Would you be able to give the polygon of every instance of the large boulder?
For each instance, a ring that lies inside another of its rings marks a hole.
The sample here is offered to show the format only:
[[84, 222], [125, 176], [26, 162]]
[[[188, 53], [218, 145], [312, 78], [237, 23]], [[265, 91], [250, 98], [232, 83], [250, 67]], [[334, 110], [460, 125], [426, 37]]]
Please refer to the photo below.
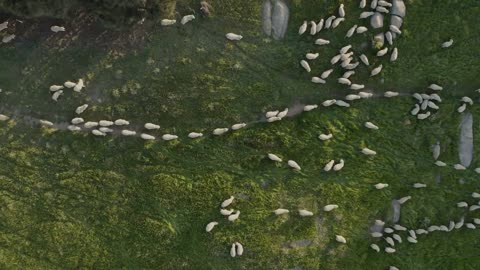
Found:
[[263, 31], [266, 35], [270, 36], [272, 31], [272, 21], [271, 17], [272, 11], [272, 5], [270, 0], [264, 0], [263, 4], [262, 5], [262, 27]]
[[289, 10], [285, 0], [276, 0], [273, 5], [272, 16], [271, 15], [272, 21], [272, 37], [277, 40], [283, 38], [286, 32], [288, 24], [289, 12]]
[[463, 115], [462, 120], [460, 127], [459, 155], [460, 162], [463, 166], [467, 167], [471, 164], [473, 157], [473, 152], [474, 148], [473, 141], [473, 117], [471, 113], [467, 113]]
[[396, 15], [402, 17], [402, 18], [405, 17], [406, 13], [406, 8], [405, 4], [403, 0], [393, 0], [392, 3], [392, 7], [390, 13], [392, 15]]
[[383, 22], [384, 18], [383, 14], [379, 12], [375, 12], [373, 16], [371, 16], [371, 26], [375, 29], [383, 27]]

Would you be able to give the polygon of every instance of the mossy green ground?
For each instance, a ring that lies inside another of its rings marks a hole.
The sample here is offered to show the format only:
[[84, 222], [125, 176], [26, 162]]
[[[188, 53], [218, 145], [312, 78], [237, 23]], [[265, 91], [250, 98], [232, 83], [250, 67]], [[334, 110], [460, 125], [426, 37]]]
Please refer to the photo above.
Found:
[[[314, 103], [343, 96], [349, 92], [334, 82], [323, 85], [312, 85], [310, 78], [298, 65], [306, 51], [317, 50], [320, 54], [312, 73], [318, 73], [330, 67], [329, 60], [339, 48], [351, 42], [356, 46], [370, 42], [370, 34], [344, 39], [346, 30], [358, 22], [358, 1], [344, 1], [347, 8], [347, 21], [336, 30], [323, 35], [331, 40], [331, 46], [319, 48], [313, 45], [314, 38], [296, 34], [299, 25], [306, 19], [319, 19], [333, 13], [338, 1], [294, 1], [290, 3], [290, 25], [285, 41], [273, 41], [260, 34], [260, 4], [255, 1], [210, 1], [216, 13], [212, 18], [198, 20], [184, 27], [155, 28], [149, 33], [147, 45], [128, 50], [98, 49], [93, 39], [79, 40], [66, 47], [27, 42], [0, 48], [1, 113], [9, 115], [16, 109], [16, 119], [0, 124], [0, 264], [2, 269], [291, 269], [297, 266], [307, 269], [387, 269], [390, 264], [403, 269], [479, 269], [480, 231], [465, 229], [419, 237], [419, 244], [397, 244], [395, 254], [376, 253], [371, 250], [368, 228], [375, 219], [391, 216], [391, 200], [409, 195], [413, 198], [403, 206], [400, 223], [410, 229], [457, 220], [466, 213], [454, 204], [463, 200], [473, 204], [470, 193], [480, 190], [478, 176], [471, 170], [463, 171], [434, 167], [430, 146], [438, 140], [442, 142], [441, 160], [453, 165], [459, 161], [457, 150], [460, 116], [456, 111], [461, 96], [470, 95], [478, 103], [480, 42], [478, 35], [480, 4], [477, 0], [452, 1], [407, 1], [407, 13], [402, 36], [394, 42], [399, 50], [399, 60], [392, 65], [385, 59], [371, 62], [385, 64], [380, 77], [369, 78], [365, 67], [352, 78], [381, 95], [385, 91], [424, 92], [428, 84], [435, 82], [444, 86], [440, 111], [425, 121], [416, 120], [408, 114], [414, 103], [410, 96], [355, 101], [350, 109], [336, 107], [324, 108], [271, 124], [257, 123], [244, 130], [218, 137], [207, 136], [195, 141], [185, 137], [191, 131], [210, 133], [212, 129], [240, 122], [256, 122], [266, 110], [283, 108], [298, 103]], [[57, 122], [68, 121], [74, 116], [74, 108], [84, 103], [92, 104], [82, 117], [91, 120], [126, 118], [139, 128], [146, 121], [158, 123], [163, 127], [152, 135], [172, 133], [182, 136], [178, 142], [144, 142], [140, 138], [110, 137], [100, 138], [90, 135], [33, 128], [20, 118], [25, 115]], [[87, 87], [81, 94], [67, 91], [57, 104], [52, 101], [47, 86], [86, 77]], [[233, 207], [242, 211], [236, 223], [226, 221], [219, 215], [219, 203], [232, 194], [238, 194]], [[270, 151], [302, 165], [302, 172], [294, 172], [284, 164], [275, 164], [265, 157]], [[346, 160], [346, 167], [340, 172], [324, 173], [322, 168], [330, 159]], [[234, 240], [243, 243], [246, 252], [239, 258], [229, 258], [229, 247]], [[287, 248], [285, 242], [311, 238], [314, 244], [301, 248]], [[226, 32], [242, 33], [242, 42], [230, 43], [223, 37]], [[305, 208], [315, 212], [315, 218], [300, 218], [294, 209]], [[270, 212], [279, 207], [293, 210], [289, 216], [275, 217]], [[478, 129], [480, 109], [475, 105], [467, 109], [474, 115], [474, 128]], [[379, 153], [374, 157], [366, 157], [358, 151], [366, 145]], [[221, 222], [211, 234], [205, 233], [205, 225], [214, 219]], [[322, 213], [321, 208], [331, 202], [341, 206], [332, 213]], [[326, 143], [318, 140], [317, 135], [331, 131], [335, 137]], [[440, 50], [440, 44], [451, 37], [456, 41], [448, 50]], [[381, 127], [378, 131], [364, 129], [363, 123], [369, 120]], [[415, 182], [425, 182], [429, 188], [416, 191], [410, 187]], [[334, 241], [335, 234], [344, 235], [349, 243], [341, 245]], [[390, 183], [383, 191], [374, 190], [372, 185], [379, 182]], [[48, 44], [63, 44], [59, 36]], [[480, 167], [475, 158], [471, 168]], [[438, 173], [443, 177], [440, 183], [435, 180]], [[367, 55], [373, 56], [374, 50], [366, 49]]]

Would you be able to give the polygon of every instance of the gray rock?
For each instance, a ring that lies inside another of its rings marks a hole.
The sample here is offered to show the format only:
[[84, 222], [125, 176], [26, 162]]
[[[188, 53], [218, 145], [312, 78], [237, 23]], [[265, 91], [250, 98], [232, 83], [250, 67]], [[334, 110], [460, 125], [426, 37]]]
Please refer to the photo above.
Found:
[[441, 150], [440, 146], [440, 142], [436, 141], [438, 142], [434, 145], [432, 147], [433, 156], [434, 160], [437, 160], [440, 154], [440, 150]]
[[393, 0], [392, 3], [392, 7], [390, 12], [392, 15], [396, 15], [402, 17], [402, 18], [405, 17], [406, 13], [406, 8], [405, 4], [403, 0]]
[[375, 12], [373, 16], [371, 16], [371, 26], [375, 29], [383, 27], [383, 22], [384, 18], [383, 14], [379, 12]]
[[397, 223], [398, 222], [400, 218], [401, 204], [396, 200], [392, 200], [393, 215], [393, 219], [392, 221], [393, 223]]
[[282, 39], [285, 35], [287, 29], [288, 23], [289, 14], [289, 10], [285, 0], [276, 0], [274, 3], [272, 13], [272, 37], [277, 40]]
[[272, 5], [270, 0], [265, 0], [262, 5], [262, 27], [263, 31], [266, 35], [271, 36], [272, 26], [271, 14], [272, 12]]
[[306, 247], [310, 245], [313, 241], [309, 239], [302, 239], [304, 240], [299, 240], [293, 241], [288, 243], [288, 246], [292, 248], [302, 247]]
[[467, 167], [471, 164], [473, 157], [473, 117], [471, 113], [465, 113], [462, 117], [462, 121], [460, 127], [459, 155], [460, 162], [463, 166]]

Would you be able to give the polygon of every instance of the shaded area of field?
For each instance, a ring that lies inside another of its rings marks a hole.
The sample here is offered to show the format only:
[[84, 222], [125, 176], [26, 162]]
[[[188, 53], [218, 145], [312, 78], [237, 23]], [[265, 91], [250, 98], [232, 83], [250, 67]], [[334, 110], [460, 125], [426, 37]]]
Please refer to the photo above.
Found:
[[[90, 135], [33, 128], [19, 118], [0, 125], [0, 265], [5, 268], [63, 269], [67, 268], [126, 269], [152, 268], [173, 269], [289, 269], [299, 266], [305, 269], [384, 269], [393, 264], [402, 269], [473, 269], [480, 265], [478, 231], [462, 230], [419, 237], [419, 244], [400, 244], [395, 255], [376, 254], [368, 247], [372, 240], [367, 232], [374, 219], [392, 217], [391, 201], [410, 194], [413, 198], [403, 206], [400, 223], [408, 227], [423, 227], [459, 219], [466, 211], [455, 207], [456, 202], [466, 200], [472, 204], [471, 192], [480, 190], [478, 176], [471, 170], [463, 171], [434, 167], [430, 146], [440, 140], [442, 147], [440, 159], [450, 164], [458, 163], [458, 140], [461, 117], [456, 111], [461, 95], [469, 94], [478, 104], [478, 62], [474, 59], [480, 55], [477, 16], [480, 7], [476, 1], [446, 1], [440, 4], [417, 0], [409, 4], [404, 34], [396, 43], [400, 52], [399, 60], [392, 65], [381, 59], [385, 68], [380, 78], [369, 78], [366, 68], [353, 77], [380, 95], [383, 91], [422, 92], [429, 83], [436, 82], [444, 86], [440, 111], [428, 120], [420, 122], [408, 114], [414, 102], [408, 96], [357, 101], [351, 108], [324, 108], [271, 124], [261, 123], [245, 130], [219, 137], [188, 140], [185, 135], [192, 130], [210, 132], [213, 128], [258, 120], [266, 110], [283, 108], [298, 103], [315, 103], [328, 98], [343, 97], [348, 91], [332, 81], [323, 86], [313, 85], [297, 63], [308, 50], [317, 50], [323, 54], [312, 69], [316, 74], [330, 67], [328, 61], [340, 47], [351, 41], [356, 47], [369, 45], [369, 36], [357, 36], [348, 41], [342, 36], [359, 16], [358, 4], [347, 1], [347, 22], [326, 35], [333, 45], [317, 49], [311, 37], [297, 37], [297, 27], [306, 18], [318, 18], [332, 12], [338, 3], [315, 4], [305, 1], [290, 1], [290, 25], [284, 42], [267, 39], [261, 34], [260, 3], [211, 1], [216, 16], [198, 20], [184, 27], [162, 28], [155, 24], [140, 26], [111, 43], [101, 42], [85, 29], [54, 35], [43, 24], [34, 29], [45, 34], [0, 48], [1, 114], [15, 109], [19, 114], [60, 122], [69, 121], [74, 115], [75, 107], [84, 103], [92, 104], [83, 116], [89, 120], [126, 118], [137, 128], [147, 121], [158, 123], [163, 127], [153, 134], [178, 133], [181, 137], [179, 142], [144, 142], [137, 138], [98, 138]], [[48, 86], [84, 77], [88, 87], [81, 93], [66, 92], [57, 105], [51, 100]], [[220, 202], [233, 193], [239, 198], [233, 207], [242, 211], [239, 222], [231, 223], [223, 220], [218, 211]], [[291, 209], [306, 208], [315, 212], [315, 218], [301, 218], [295, 213], [277, 219], [270, 212], [279, 207]], [[270, 151], [302, 165], [302, 172], [293, 172], [283, 164], [274, 164], [265, 157]], [[329, 159], [346, 160], [346, 167], [340, 172], [325, 173], [322, 169]], [[245, 249], [244, 257], [233, 259], [227, 253], [233, 241], [243, 242]], [[237, 43], [226, 42], [225, 32], [241, 33], [245, 39]], [[475, 131], [480, 120], [480, 108], [476, 104], [467, 110], [473, 114]], [[371, 159], [358, 152], [365, 146], [375, 149], [379, 154]], [[204, 232], [204, 225], [218, 219], [220, 224], [211, 235]], [[313, 241], [306, 247], [289, 248], [287, 244], [304, 239]], [[331, 202], [341, 206], [332, 213], [322, 213], [321, 208]], [[439, 45], [450, 37], [456, 41], [452, 48], [442, 51]], [[366, 130], [362, 125], [367, 120], [381, 126], [379, 131]], [[346, 246], [334, 242], [335, 234], [342, 234], [349, 240]], [[390, 188], [380, 191], [374, 190], [372, 185], [379, 182], [390, 183]], [[335, 137], [323, 143], [316, 136], [331, 131]], [[410, 186], [417, 181], [427, 183], [428, 189], [414, 190]], [[477, 146], [471, 168], [479, 167]], [[370, 58], [375, 52], [365, 49]], [[474, 145], [480, 140], [474, 133]], [[141, 42], [127, 42], [135, 37]]]

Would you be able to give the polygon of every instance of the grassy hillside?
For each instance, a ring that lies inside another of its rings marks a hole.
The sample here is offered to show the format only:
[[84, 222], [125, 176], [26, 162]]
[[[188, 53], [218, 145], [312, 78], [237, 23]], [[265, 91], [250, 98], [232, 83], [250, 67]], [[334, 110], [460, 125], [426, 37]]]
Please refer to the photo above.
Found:
[[[334, 31], [322, 35], [331, 41], [331, 46], [319, 48], [312, 44], [315, 38], [297, 35], [298, 26], [305, 20], [325, 18], [338, 7], [338, 1], [309, 1], [291, 0], [289, 31], [283, 41], [269, 40], [260, 31], [260, 4], [255, 1], [210, 1], [214, 11], [212, 18], [200, 18], [184, 27], [137, 26], [145, 36], [145, 41], [122, 46], [117, 43], [99, 44], [97, 37], [86, 32], [55, 34], [34, 25], [45, 36], [32, 40], [18, 36], [18, 43], [0, 46], [0, 113], [13, 116], [13, 120], [0, 123], [0, 263], [2, 269], [292, 269], [297, 266], [306, 269], [388, 269], [389, 264], [404, 269], [478, 269], [479, 231], [463, 229], [447, 233], [438, 232], [419, 237], [419, 244], [404, 243], [396, 246], [396, 254], [375, 253], [368, 247], [373, 241], [367, 230], [375, 219], [387, 219], [392, 215], [391, 200], [409, 195], [413, 198], [403, 205], [400, 223], [412, 229], [457, 220], [467, 212], [455, 206], [458, 201], [476, 202], [469, 195], [474, 191], [480, 192], [478, 176], [472, 169], [480, 166], [476, 158], [468, 171], [455, 171], [452, 167], [440, 168], [434, 165], [430, 147], [438, 140], [443, 145], [440, 159], [450, 164], [458, 163], [458, 127], [461, 115], [456, 112], [460, 97], [467, 94], [478, 103], [479, 71], [478, 0], [408, 1], [403, 36], [395, 41], [400, 58], [392, 65], [387, 59], [374, 62], [385, 64], [381, 76], [370, 78], [368, 69], [362, 67], [353, 79], [379, 95], [388, 90], [404, 93], [423, 92], [432, 81], [443, 85], [441, 110], [428, 120], [418, 121], [408, 113], [415, 103], [409, 95], [391, 99], [380, 97], [353, 102], [352, 108], [323, 108], [268, 124], [263, 121], [263, 113], [268, 110], [321, 102], [326, 99], [343, 97], [348, 91], [332, 80], [325, 85], [314, 85], [298, 64], [308, 50], [322, 52], [311, 73], [317, 74], [330, 67], [329, 60], [342, 46], [352, 43], [356, 48], [371, 44], [369, 34], [344, 40], [345, 31], [358, 21], [358, 1], [343, 1], [347, 8], [347, 21]], [[85, 102], [91, 106], [82, 116], [90, 120], [127, 118], [138, 131], [145, 122], [159, 123], [162, 129], [151, 134], [177, 133], [181, 139], [171, 142], [146, 142], [137, 137], [108, 136], [102, 139], [89, 134], [41, 129], [26, 116], [61, 123], [74, 118], [74, 109]], [[50, 99], [49, 86], [84, 77], [87, 85], [82, 93], [66, 91], [57, 104]], [[249, 122], [248, 128], [218, 137], [209, 136], [191, 141], [186, 135], [191, 131], [210, 133], [214, 128], [228, 126], [239, 122]], [[219, 215], [219, 204], [231, 195], [238, 197], [232, 207], [241, 211], [240, 219], [232, 224]], [[270, 152], [298, 162], [303, 168], [300, 172], [291, 171], [285, 163], [275, 164], [265, 157]], [[323, 167], [329, 159], [345, 159], [346, 167], [340, 172], [324, 172]], [[231, 258], [228, 250], [233, 241], [240, 241], [246, 249], [243, 257]], [[313, 240], [309, 247], [288, 248], [288, 242], [304, 239]], [[226, 41], [225, 32], [241, 33], [245, 39], [235, 43]], [[476, 104], [468, 108], [474, 118], [474, 128], [478, 129], [480, 109]], [[280, 207], [292, 210], [288, 216], [274, 217], [270, 212]], [[307, 208], [316, 214], [311, 218], [300, 218], [295, 210]], [[214, 220], [221, 222], [211, 234], [205, 233], [205, 224]], [[366, 157], [359, 150], [366, 146], [377, 151], [378, 156]], [[337, 203], [340, 208], [328, 214], [322, 211], [323, 205]], [[322, 142], [316, 137], [326, 131], [334, 134], [333, 140]], [[440, 44], [452, 37], [456, 43], [447, 50], [440, 50]], [[375, 122], [381, 130], [368, 130], [362, 126], [365, 121]], [[335, 233], [347, 237], [347, 246], [335, 243]], [[389, 188], [379, 191], [371, 186], [379, 182], [388, 183]], [[429, 188], [418, 190], [410, 187], [416, 182], [425, 182]], [[373, 60], [374, 51], [368, 46], [363, 51]], [[193, 6], [193, 2], [183, 1], [181, 7]], [[331, 76], [339, 77], [341, 71], [337, 70]], [[136, 33], [125, 33], [126, 40]]]

